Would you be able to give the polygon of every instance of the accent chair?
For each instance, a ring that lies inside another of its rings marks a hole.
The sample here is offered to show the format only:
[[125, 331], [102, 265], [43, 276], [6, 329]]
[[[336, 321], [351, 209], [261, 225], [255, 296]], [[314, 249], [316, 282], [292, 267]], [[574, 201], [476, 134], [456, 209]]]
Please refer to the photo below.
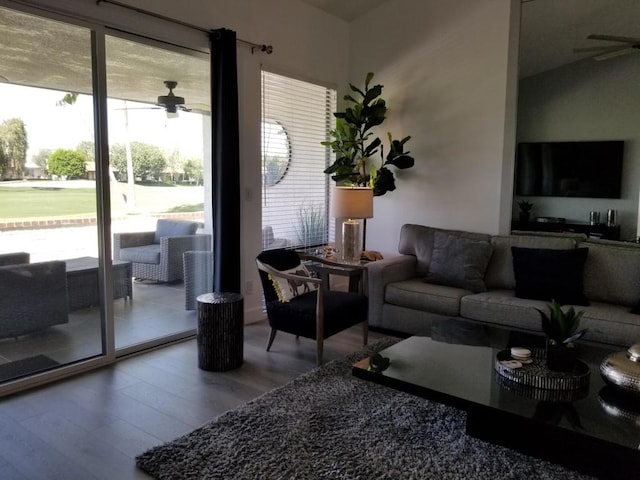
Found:
[[294, 250], [280, 249], [262, 251], [256, 259], [263, 290], [268, 319], [271, 329], [267, 347], [269, 352], [278, 330], [302, 337], [316, 340], [316, 358], [318, 366], [323, 363], [323, 341], [329, 337], [359, 323], [363, 324], [363, 342], [366, 346], [368, 334], [368, 302], [364, 294], [340, 291], [331, 291], [322, 279], [311, 277], [303, 264], [299, 255]]

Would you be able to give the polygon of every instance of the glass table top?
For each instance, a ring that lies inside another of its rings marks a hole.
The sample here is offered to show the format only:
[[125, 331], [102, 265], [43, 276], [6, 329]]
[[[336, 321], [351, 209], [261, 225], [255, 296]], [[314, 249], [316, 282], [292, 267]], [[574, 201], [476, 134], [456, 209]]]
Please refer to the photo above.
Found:
[[353, 375], [464, 409], [476, 405], [484, 406], [518, 415], [536, 421], [548, 423], [636, 450], [640, 447], [640, 398], [630, 398], [606, 385], [600, 376], [599, 365], [607, 355], [627, 348], [579, 342], [578, 358], [590, 368], [588, 388], [576, 393], [576, 398], [571, 401], [556, 401], [552, 392], [537, 391], [507, 382], [495, 371], [496, 356], [502, 350], [513, 347], [544, 348], [545, 337], [456, 319], [448, 319], [434, 323], [429, 334], [412, 336], [378, 353], [390, 359], [390, 366], [380, 373], [370, 371], [368, 358], [358, 363], [353, 368]]

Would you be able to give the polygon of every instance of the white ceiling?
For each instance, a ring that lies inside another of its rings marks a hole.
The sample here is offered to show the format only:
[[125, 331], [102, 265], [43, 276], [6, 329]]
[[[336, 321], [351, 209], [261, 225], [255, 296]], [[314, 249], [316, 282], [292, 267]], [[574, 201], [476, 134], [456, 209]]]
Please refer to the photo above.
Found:
[[[593, 54], [572, 52], [576, 48], [599, 46], [616, 46], [613, 42], [589, 40], [585, 37], [592, 33], [640, 38], [640, 0], [522, 0], [522, 16], [520, 50], [520, 77], [526, 77], [580, 60]], [[298, 0], [304, 3], [313, 6], [347, 21], [351, 21], [383, 4], [389, 0]]]
[[376, 8], [389, 0], [299, 0], [303, 3], [320, 9], [330, 14], [350, 22], [363, 14]]

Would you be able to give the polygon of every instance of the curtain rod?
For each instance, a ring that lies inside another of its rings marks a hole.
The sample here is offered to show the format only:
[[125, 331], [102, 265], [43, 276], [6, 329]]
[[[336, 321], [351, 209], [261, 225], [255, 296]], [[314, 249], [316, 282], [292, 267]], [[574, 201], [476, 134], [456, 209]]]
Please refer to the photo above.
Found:
[[[102, 3], [112, 4], [116, 6], [130, 10], [165, 21], [173, 23], [209, 34], [211, 31], [202, 27], [177, 20], [157, 13], [132, 6], [113, 0], [96, 0], [96, 5], [100, 5]], [[251, 51], [253, 54], [256, 50], [270, 54], [274, 51], [272, 45], [260, 44], [237, 38], [237, 42], [251, 47]]]

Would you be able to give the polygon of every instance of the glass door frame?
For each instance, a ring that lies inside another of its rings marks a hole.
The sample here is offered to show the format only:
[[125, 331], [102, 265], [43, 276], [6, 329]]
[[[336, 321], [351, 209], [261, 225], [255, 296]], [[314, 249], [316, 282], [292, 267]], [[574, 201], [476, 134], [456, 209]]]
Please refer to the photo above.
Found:
[[[113, 296], [113, 271], [111, 261], [112, 244], [109, 163], [106, 56], [105, 39], [108, 34], [130, 38], [135, 37], [144, 44], [144, 37], [119, 31], [100, 24], [53, 11], [13, 2], [9, 0], [0, 0], [0, 7], [4, 7], [27, 14], [88, 29], [91, 34], [91, 52], [94, 118], [93, 123], [95, 144], [97, 221], [99, 272], [100, 312], [101, 322], [102, 354], [77, 361], [46, 372], [19, 379], [0, 385], [0, 397], [110, 364], [123, 357], [162, 345], [193, 338], [196, 333], [195, 329], [165, 336], [118, 349], [115, 348], [115, 338]], [[150, 42], [168, 44], [166, 42], [149, 38]], [[207, 169], [205, 157], [205, 173]]]

